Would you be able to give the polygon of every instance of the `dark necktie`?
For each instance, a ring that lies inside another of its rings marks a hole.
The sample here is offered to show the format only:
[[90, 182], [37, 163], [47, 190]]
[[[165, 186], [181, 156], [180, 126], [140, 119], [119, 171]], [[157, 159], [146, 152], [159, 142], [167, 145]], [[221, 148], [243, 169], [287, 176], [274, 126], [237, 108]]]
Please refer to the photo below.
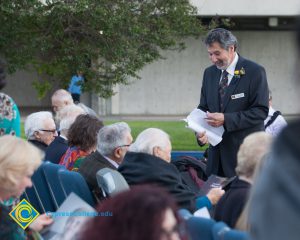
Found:
[[219, 84], [219, 97], [220, 109], [222, 112], [223, 107], [225, 92], [226, 94], [226, 89], [228, 86], [228, 73], [225, 69], [222, 73], [221, 78], [221, 80]]

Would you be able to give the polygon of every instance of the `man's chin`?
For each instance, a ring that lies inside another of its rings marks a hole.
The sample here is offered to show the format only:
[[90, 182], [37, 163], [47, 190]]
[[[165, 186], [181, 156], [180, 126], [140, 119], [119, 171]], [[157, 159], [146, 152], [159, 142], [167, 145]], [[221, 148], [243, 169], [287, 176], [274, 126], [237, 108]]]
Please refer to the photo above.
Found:
[[223, 66], [218, 65], [214, 65], [220, 70], [226, 70], [227, 68], [228, 67], [221, 65]]

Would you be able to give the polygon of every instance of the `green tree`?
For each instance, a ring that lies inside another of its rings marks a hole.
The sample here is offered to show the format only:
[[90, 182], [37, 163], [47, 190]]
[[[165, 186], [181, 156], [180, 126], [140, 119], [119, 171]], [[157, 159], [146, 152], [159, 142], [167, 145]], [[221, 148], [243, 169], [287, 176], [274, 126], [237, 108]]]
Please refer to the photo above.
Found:
[[0, 9], [0, 53], [7, 61], [10, 74], [23, 68], [46, 74], [50, 78], [35, 84], [42, 94], [51, 87], [51, 78], [59, 79], [62, 86], [66, 85], [73, 74], [79, 69], [83, 71], [87, 80], [84, 84], [84, 89], [98, 94], [104, 98], [113, 95], [112, 88], [116, 83], [127, 84], [129, 77], [138, 78], [137, 72], [146, 65], [162, 57], [161, 50], [180, 50], [184, 49], [183, 39], [190, 36], [197, 37], [204, 30], [199, 20], [196, 16], [196, 9], [190, 5], [188, 0], [55, 0], [51, 1], [27, 0], [1, 0]]

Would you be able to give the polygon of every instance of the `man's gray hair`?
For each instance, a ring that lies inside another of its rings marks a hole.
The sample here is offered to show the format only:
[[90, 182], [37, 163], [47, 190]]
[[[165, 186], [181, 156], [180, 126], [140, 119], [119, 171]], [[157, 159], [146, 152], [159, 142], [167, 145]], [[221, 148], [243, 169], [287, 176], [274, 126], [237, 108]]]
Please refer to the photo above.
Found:
[[265, 155], [269, 153], [271, 144], [272, 142], [272, 136], [269, 134], [265, 132], [256, 132], [247, 136], [244, 140], [239, 149], [237, 156], [237, 163], [236, 172], [238, 176], [244, 176], [248, 178], [253, 178], [255, 169], [257, 165], [259, 165]]
[[127, 144], [126, 139], [128, 132], [130, 135], [131, 131], [131, 130], [127, 123], [123, 122], [120, 122], [102, 127], [98, 133], [98, 135], [97, 150], [104, 156], [109, 156], [113, 155], [114, 150], [118, 147]]
[[235, 50], [237, 49], [238, 43], [237, 38], [229, 31], [225, 29], [221, 28], [217, 28], [215, 29], [211, 29], [213, 30], [209, 31], [206, 37], [204, 43], [205, 41], [206, 46], [211, 46], [213, 43], [218, 42], [222, 48], [228, 50], [229, 47], [233, 45]]
[[41, 112], [36, 112], [31, 114], [26, 118], [24, 126], [25, 134], [28, 140], [31, 140], [35, 139], [34, 135], [34, 131], [35, 132], [44, 128], [44, 121], [47, 119], [53, 119], [52, 113], [48, 111], [39, 111]]
[[64, 89], [59, 89], [57, 90], [53, 93], [52, 98], [59, 99], [60, 101], [67, 102], [70, 104], [73, 104], [74, 103], [72, 97], [70, 93]]
[[137, 137], [135, 142], [130, 146], [129, 151], [136, 152], [140, 152], [149, 154], [153, 155], [153, 148], [158, 147], [164, 150], [168, 147], [170, 143], [170, 139], [168, 134], [162, 130], [157, 128], [148, 128], [140, 133]]

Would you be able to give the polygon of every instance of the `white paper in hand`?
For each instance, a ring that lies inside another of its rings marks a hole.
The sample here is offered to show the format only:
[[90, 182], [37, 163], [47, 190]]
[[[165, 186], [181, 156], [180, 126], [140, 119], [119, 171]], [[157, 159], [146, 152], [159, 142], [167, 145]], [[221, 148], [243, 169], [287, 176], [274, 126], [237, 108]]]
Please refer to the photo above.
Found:
[[213, 147], [222, 141], [222, 136], [224, 132], [224, 128], [223, 126], [217, 127], [213, 127], [211, 126], [206, 122], [207, 114], [203, 111], [199, 109], [194, 109], [187, 117], [187, 118], [183, 120], [187, 123], [187, 127], [198, 133], [200, 132], [204, 132], [205, 130], [209, 142]]
[[192, 214], [196, 217], [198, 217], [210, 219], [211, 217], [209, 212], [207, 208], [206, 207], [202, 207], [204, 208], [199, 209]]

